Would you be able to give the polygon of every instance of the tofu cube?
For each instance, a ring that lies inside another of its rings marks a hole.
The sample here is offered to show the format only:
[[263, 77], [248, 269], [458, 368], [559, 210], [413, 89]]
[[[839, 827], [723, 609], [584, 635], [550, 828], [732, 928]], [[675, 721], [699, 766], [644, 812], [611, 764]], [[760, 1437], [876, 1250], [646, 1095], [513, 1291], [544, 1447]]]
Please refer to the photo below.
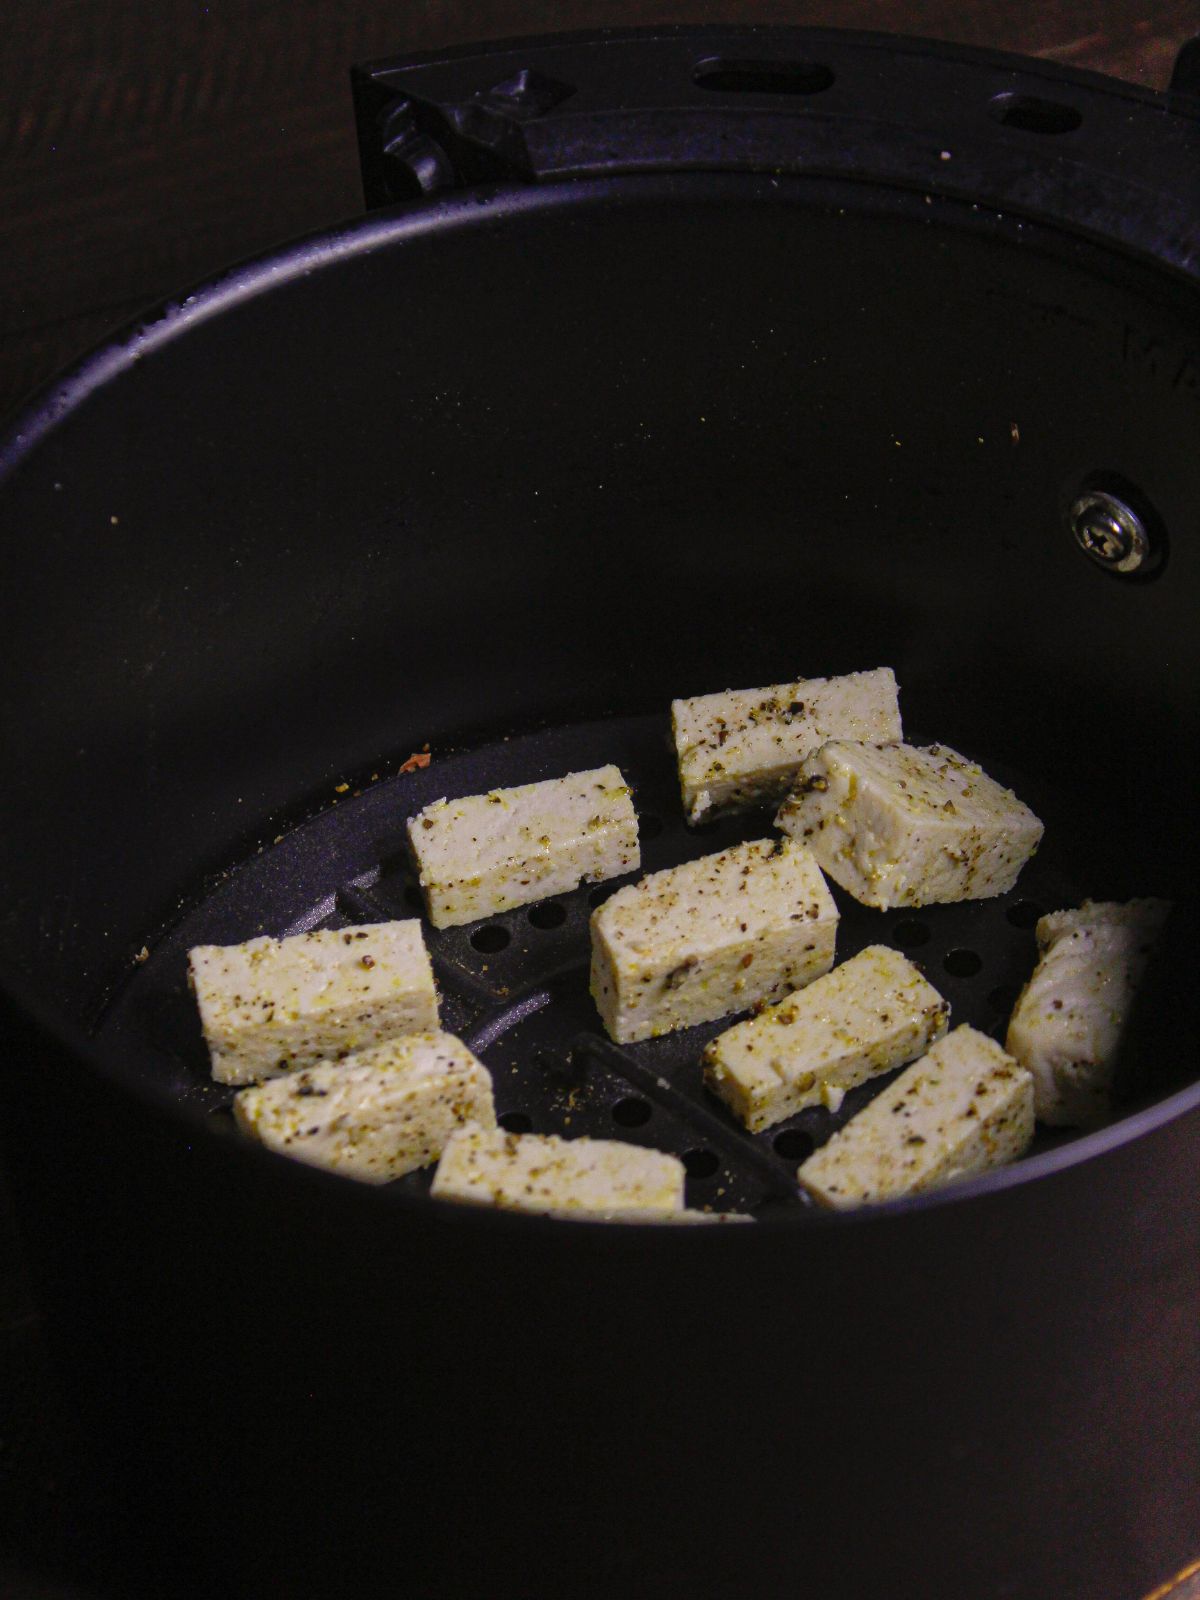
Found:
[[705, 1081], [752, 1133], [760, 1131], [803, 1109], [820, 1103], [836, 1111], [846, 1090], [921, 1055], [946, 1032], [949, 1006], [907, 957], [878, 944], [867, 948], [776, 1005], [716, 1036], [703, 1053]]
[[417, 919], [306, 933], [279, 940], [263, 936], [235, 946], [198, 946], [189, 951], [189, 972], [216, 1081], [229, 1084], [252, 1083], [305, 1067], [325, 1058], [344, 1056], [401, 1034], [438, 1029], [438, 1005], [431, 964]]
[[753, 841], [652, 874], [612, 895], [592, 916], [591, 992], [607, 1032], [618, 1043], [640, 1040], [737, 1012], [811, 982], [833, 964], [838, 915], [835, 903], [811, 853], [792, 840]]
[[437, 800], [408, 821], [408, 838], [430, 921], [437, 929], [468, 923], [501, 911], [574, 889], [581, 881], [598, 882], [640, 867], [637, 820], [628, 786], [617, 766], [610, 765], [591, 771], [452, 800]]
[[508, 1133], [467, 1127], [450, 1135], [433, 1180], [431, 1192], [437, 1197], [510, 1209], [547, 1213], [611, 1213], [625, 1221], [632, 1212], [650, 1215], [683, 1211], [685, 1170], [681, 1161], [670, 1155], [620, 1142]]
[[832, 740], [803, 762], [798, 783], [775, 819], [782, 831], [810, 846], [825, 872], [863, 904], [881, 909], [993, 897], [1010, 889], [1042, 837], [1043, 825], [1028, 807], [975, 764], [942, 744], [921, 748], [900, 744], [877, 746]]
[[758, 689], [732, 690], [672, 702], [672, 724], [684, 809], [693, 824], [711, 813], [736, 811], [781, 800], [791, 788], [803, 758], [828, 740], [839, 739], [884, 743], [902, 739], [896, 680], [890, 667], [829, 678], [802, 679]]
[[840, 1209], [921, 1192], [987, 1171], [1017, 1158], [1028, 1147], [1034, 1128], [1032, 1076], [988, 1037], [965, 1025], [954, 1029], [905, 1070], [798, 1169], [798, 1181], [823, 1205]]
[[1085, 902], [1079, 909], [1055, 912], [1039, 920], [1036, 930], [1040, 958], [1013, 1011], [1006, 1038], [1006, 1049], [1033, 1074], [1036, 1117], [1046, 1125], [1089, 1126], [1103, 1122], [1112, 1111], [1113, 1080], [1120, 1043], [1135, 991], [1171, 905], [1163, 900], [1141, 899], [1122, 904]]
[[242, 1091], [235, 1097], [234, 1116], [241, 1130], [273, 1150], [363, 1181], [381, 1184], [436, 1161], [452, 1131], [467, 1123], [495, 1128], [492, 1080], [487, 1070], [460, 1040], [444, 1032], [409, 1034], [333, 1062], [324, 1062]]

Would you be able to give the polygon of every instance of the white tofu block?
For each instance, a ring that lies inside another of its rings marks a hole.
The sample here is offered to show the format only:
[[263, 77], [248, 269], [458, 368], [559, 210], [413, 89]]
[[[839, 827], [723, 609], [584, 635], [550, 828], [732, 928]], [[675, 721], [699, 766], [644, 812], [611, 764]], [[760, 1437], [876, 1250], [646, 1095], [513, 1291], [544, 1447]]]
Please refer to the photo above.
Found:
[[737, 1012], [807, 984], [833, 964], [838, 915], [836, 905], [811, 853], [792, 840], [753, 841], [652, 874], [612, 895], [592, 916], [591, 992], [607, 1032], [618, 1043], [640, 1040]]
[[825, 872], [863, 904], [881, 909], [993, 897], [1009, 890], [1041, 839], [1044, 826], [1027, 806], [973, 763], [943, 744], [920, 748], [899, 744], [878, 746], [830, 741], [803, 763], [797, 785], [775, 818], [782, 831], [810, 846]]
[[628, 785], [615, 765], [589, 771], [453, 800], [437, 800], [408, 821], [408, 836], [430, 920], [438, 929], [470, 922], [504, 910], [574, 889], [581, 881], [598, 882], [640, 867], [637, 820]]
[[838, 1209], [913, 1194], [981, 1173], [1017, 1158], [1028, 1146], [1034, 1131], [1033, 1086], [1030, 1074], [985, 1035], [966, 1025], [954, 1029], [909, 1067], [798, 1168], [798, 1180], [819, 1202]]
[[1014, 1009], [1006, 1037], [1006, 1049], [1033, 1074], [1036, 1115], [1044, 1124], [1087, 1127], [1104, 1121], [1112, 1111], [1113, 1079], [1121, 1038], [1135, 992], [1156, 939], [1170, 910], [1169, 901], [1141, 899], [1122, 904], [1085, 902], [1079, 909], [1055, 912], [1040, 919], [1036, 931], [1040, 958]]
[[400, 1034], [438, 1029], [437, 993], [419, 922], [414, 919], [301, 934], [281, 940], [263, 936], [235, 946], [198, 946], [189, 951], [189, 972], [216, 1081], [231, 1084], [251, 1083], [305, 1067], [323, 1059], [347, 1055]]
[[705, 1081], [751, 1132], [758, 1132], [808, 1106], [823, 1104], [836, 1111], [846, 1091], [923, 1053], [946, 1032], [950, 1007], [907, 958], [886, 946], [871, 946], [817, 979], [806, 988], [717, 1036], [703, 1053]]
[[431, 1193], [438, 1197], [503, 1208], [546, 1213], [604, 1213], [626, 1218], [635, 1211], [647, 1215], [682, 1212], [685, 1170], [680, 1159], [663, 1153], [619, 1142], [583, 1138], [567, 1141], [556, 1136], [520, 1135], [469, 1127], [450, 1135], [433, 1180]]
[[492, 1080], [484, 1065], [454, 1036], [439, 1032], [406, 1035], [352, 1055], [339, 1062], [324, 1062], [238, 1093], [233, 1112], [241, 1130], [276, 1151], [366, 1182], [383, 1183], [434, 1162], [452, 1131], [468, 1123], [495, 1128]]
[[758, 689], [732, 690], [672, 702], [672, 724], [684, 808], [689, 821], [695, 823], [708, 814], [735, 811], [779, 801], [787, 794], [806, 755], [832, 738], [884, 743], [902, 739], [896, 680], [890, 667], [836, 677], [803, 679]]

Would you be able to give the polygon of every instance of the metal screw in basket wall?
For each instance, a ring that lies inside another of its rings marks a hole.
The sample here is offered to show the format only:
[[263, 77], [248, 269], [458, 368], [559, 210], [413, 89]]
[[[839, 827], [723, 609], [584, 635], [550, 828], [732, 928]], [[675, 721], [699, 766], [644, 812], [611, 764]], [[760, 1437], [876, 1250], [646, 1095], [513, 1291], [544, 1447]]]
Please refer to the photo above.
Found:
[[1118, 574], [1131, 574], [1144, 569], [1151, 554], [1151, 542], [1143, 520], [1122, 500], [1107, 491], [1093, 490], [1080, 495], [1071, 506], [1068, 519], [1072, 535], [1080, 547], [1100, 566]]

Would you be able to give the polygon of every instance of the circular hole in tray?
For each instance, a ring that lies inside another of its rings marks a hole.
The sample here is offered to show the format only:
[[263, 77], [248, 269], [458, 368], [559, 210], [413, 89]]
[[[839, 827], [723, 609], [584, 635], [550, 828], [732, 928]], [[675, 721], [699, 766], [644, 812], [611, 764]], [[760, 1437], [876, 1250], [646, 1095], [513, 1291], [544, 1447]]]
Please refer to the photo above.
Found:
[[1007, 1017], [1011, 1012], [1018, 998], [1019, 990], [1016, 985], [1002, 985], [993, 989], [988, 993], [987, 1000], [990, 1007], [995, 1011]]
[[525, 1112], [514, 1110], [502, 1114], [497, 1117], [498, 1125], [507, 1132], [514, 1134], [522, 1134], [531, 1132], [533, 1125], [531, 1117]]
[[631, 1128], [641, 1126], [648, 1122], [652, 1114], [652, 1107], [646, 1100], [630, 1096], [622, 1099], [614, 1104], [611, 1110], [612, 1119], [621, 1126]]
[[711, 1150], [704, 1148], [697, 1148], [687, 1152], [681, 1157], [688, 1176], [694, 1179], [701, 1179], [711, 1177], [719, 1170], [720, 1164], [719, 1157]]
[[982, 968], [982, 959], [975, 951], [965, 948], [956, 948], [946, 953], [943, 962], [943, 966], [946, 972], [955, 977], [970, 977], [976, 975]]
[[567, 914], [566, 909], [560, 902], [551, 900], [536, 904], [530, 908], [527, 914], [528, 921], [534, 926], [540, 929], [551, 929], [559, 927], [565, 922]]
[[1012, 926], [1023, 929], [1032, 929], [1043, 914], [1042, 909], [1039, 905], [1031, 901], [1018, 901], [1006, 908], [1005, 915], [1007, 920]]
[[893, 941], [902, 949], [916, 948], [928, 942], [930, 937], [930, 931], [926, 924], [916, 919], [906, 919], [897, 923], [892, 930]]
[[508, 929], [499, 924], [485, 924], [470, 935], [470, 943], [475, 950], [489, 954], [496, 953], [507, 947], [511, 940], [511, 935]]
[[814, 1147], [814, 1139], [802, 1129], [791, 1129], [778, 1133], [773, 1140], [773, 1148], [778, 1155], [787, 1160], [799, 1163], [812, 1154]]
[[638, 820], [639, 835], [642, 840], [653, 839], [662, 834], [664, 825], [662, 819], [653, 813], [640, 816]]

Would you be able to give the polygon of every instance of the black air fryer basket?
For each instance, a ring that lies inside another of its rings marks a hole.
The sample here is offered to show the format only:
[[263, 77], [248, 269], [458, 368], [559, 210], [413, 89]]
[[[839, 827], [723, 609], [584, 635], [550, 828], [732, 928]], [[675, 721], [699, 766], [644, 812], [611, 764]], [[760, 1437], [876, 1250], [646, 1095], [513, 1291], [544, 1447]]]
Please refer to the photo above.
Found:
[[[3, 442], [5, 825], [0, 831], [14, 1176], [43, 1304], [134, 1575], [176, 1593], [332, 1595], [379, 1584], [421, 1596], [929, 1596], [933, 1600], [1133, 1600], [1200, 1552], [1200, 1115], [1194, 987], [1197, 540], [1200, 536], [1200, 102], [1185, 59], [1165, 98], [1090, 75], [931, 43], [817, 31], [672, 29], [516, 42], [361, 69], [353, 77], [368, 217], [230, 272], [129, 329], [42, 396]], [[403, 821], [428, 801], [616, 761], [633, 785], [647, 870], [769, 831], [765, 816], [685, 828], [666, 731], [673, 696], [883, 665], [898, 672], [907, 738], [963, 749], [1035, 808], [1047, 837], [1014, 891], [995, 900], [880, 915], [840, 897], [839, 960], [880, 939], [911, 953], [965, 1021], [1000, 1038], [1044, 911], [1093, 899], [1163, 894], [1177, 910], [1126, 1041], [1121, 1115], [1099, 1132], [1043, 1134], [1016, 1167], [923, 1199], [831, 1216], [804, 1200], [794, 1170], [874, 1089], [750, 1137], [700, 1087], [699, 1051], [718, 1025], [623, 1048], [605, 1040], [586, 992], [587, 919], [605, 884], [429, 936], [448, 1026], [488, 1062], [504, 1127], [622, 1138], [683, 1156], [691, 1206], [753, 1212], [754, 1227], [580, 1225], [435, 1203], [425, 1173], [373, 1190], [276, 1158], [238, 1138], [208, 1065], [184, 971], [188, 946], [420, 914]]]

